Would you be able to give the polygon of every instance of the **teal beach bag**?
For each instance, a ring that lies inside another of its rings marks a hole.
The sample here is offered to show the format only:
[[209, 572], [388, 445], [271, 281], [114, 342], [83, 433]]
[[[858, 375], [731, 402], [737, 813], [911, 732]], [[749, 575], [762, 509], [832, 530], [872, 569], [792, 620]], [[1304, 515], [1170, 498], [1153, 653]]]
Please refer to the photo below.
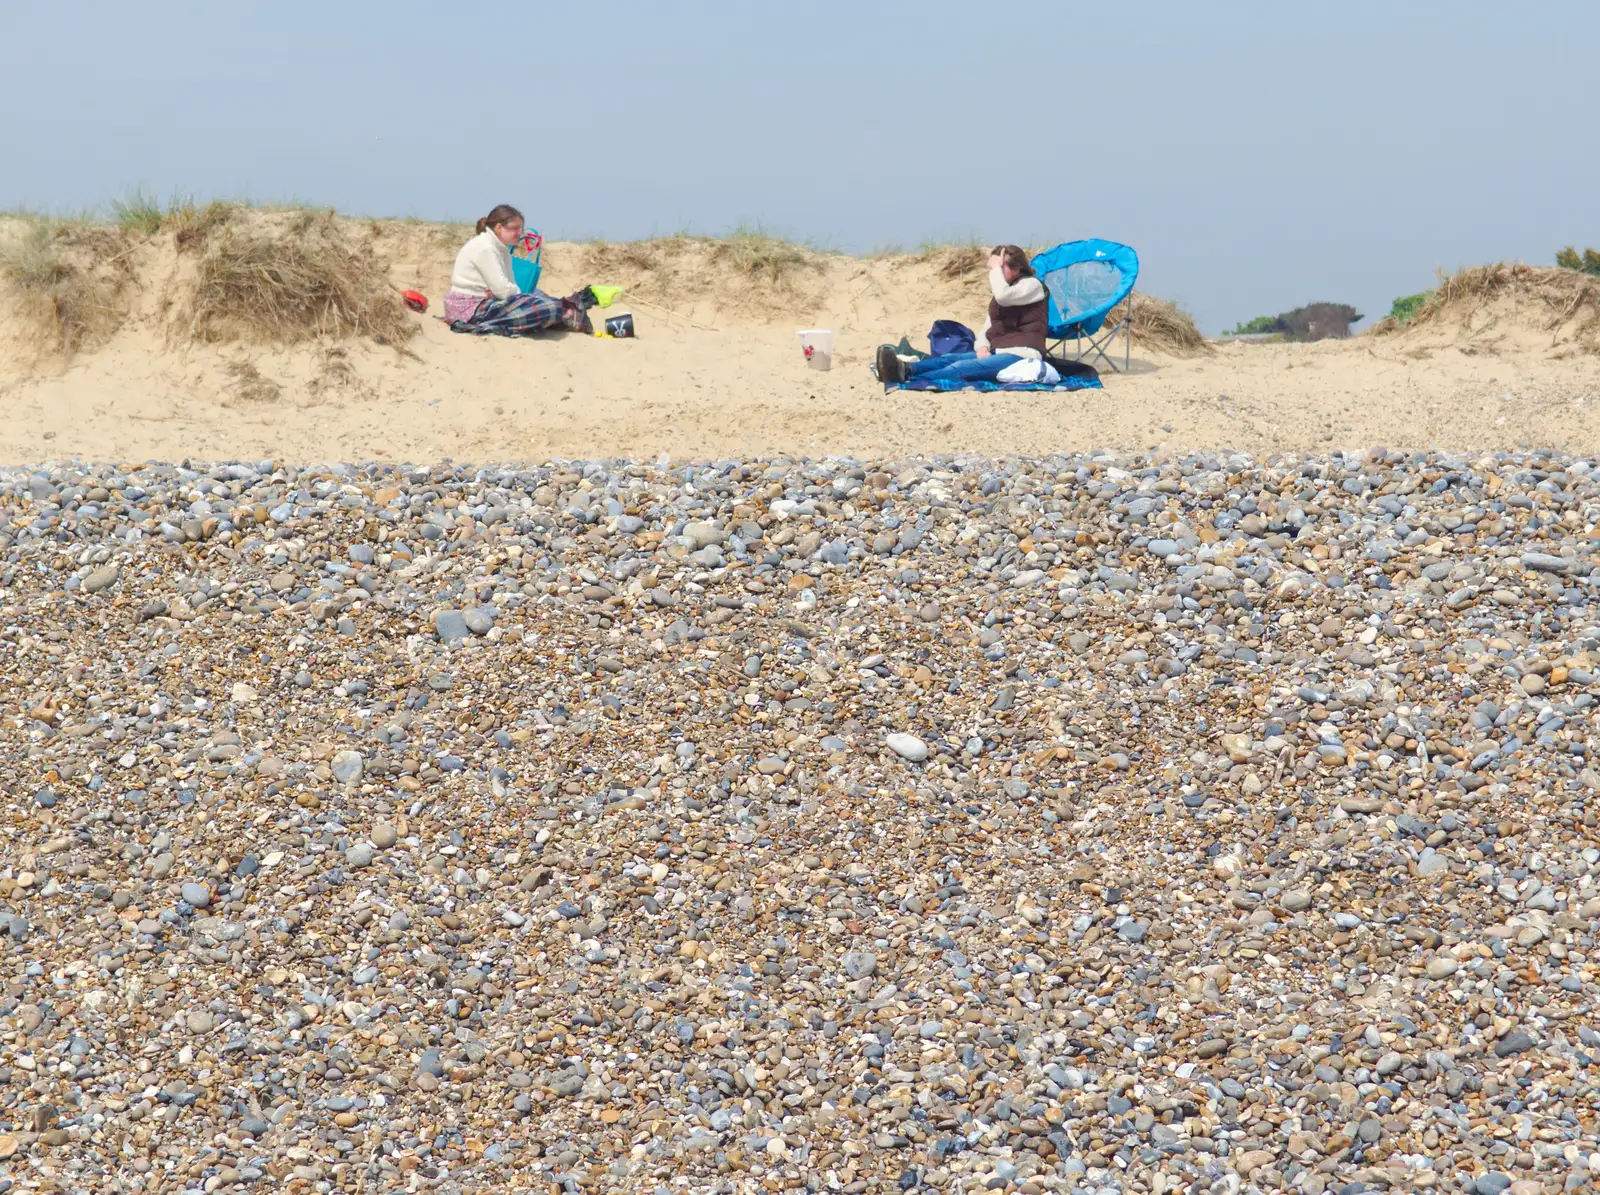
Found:
[[513, 277], [520, 291], [525, 294], [530, 294], [537, 290], [542, 271], [542, 236], [533, 230], [528, 230], [521, 239], [517, 247], [525, 256], [520, 256], [514, 251], [512, 255]]

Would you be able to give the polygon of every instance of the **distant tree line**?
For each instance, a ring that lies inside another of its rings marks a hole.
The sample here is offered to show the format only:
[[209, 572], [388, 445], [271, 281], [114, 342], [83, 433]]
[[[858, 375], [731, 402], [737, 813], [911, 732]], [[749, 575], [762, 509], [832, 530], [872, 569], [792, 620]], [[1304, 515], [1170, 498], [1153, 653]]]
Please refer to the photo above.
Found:
[[1569, 245], [1556, 253], [1556, 264], [1561, 268], [1593, 275], [1600, 276], [1600, 252], [1591, 247], [1580, 251]]
[[1291, 341], [1315, 341], [1331, 338], [1345, 338], [1351, 335], [1352, 326], [1365, 317], [1349, 304], [1318, 302], [1305, 305], [1275, 316], [1260, 316], [1238, 325], [1233, 331], [1232, 335], [1265, 334], [1278, 334]]
[[[1276, 334], [1293, 341], [1312, 341], [1330, 338], [1345, 338], [1351, 334], [1352, 325], [1364, 318], [1351, 305], [1331, 303], [1313, 303], [1273, 316], [1260, 316], [1238, 324], [1230, 335]], [[1580, 250], [1574, 246], [1567, 246], [1556, 253], [1556, 264], [1560, 268], [1600, 277], [1600, 250], [1591, 247]], [[1417, 314], [1436, 293], [1430, 290], [1395, 298], [1389, 316], [1398, 324], [1403, 325]]]

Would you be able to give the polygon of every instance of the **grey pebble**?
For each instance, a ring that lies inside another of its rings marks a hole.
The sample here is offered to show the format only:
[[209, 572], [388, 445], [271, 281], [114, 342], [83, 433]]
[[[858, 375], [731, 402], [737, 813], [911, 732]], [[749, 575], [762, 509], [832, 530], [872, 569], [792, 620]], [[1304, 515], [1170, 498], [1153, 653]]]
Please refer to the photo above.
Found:
[[445, 643], [459, 642], [472, 636], [472, 632], [466, 622], [462, 612], [455, 610], [442, 610], [435, 613], [433, 620], [434, 629], [441, 641]]
[[335, 754], [330, 761], [330, 770], [335, 780], [345, 784], [353, 783], [360, 778], [363, 770], [364, 762], [360, 753], [353, 750], [344, 750]]
[[1536, 1044], [1532, 1036], [1525, 1032], [1517, 1031], [1508, 1034], [1495, 1043], [1494, 1050], [1496, 1057], [1505, 1058], [1533, 1049]]

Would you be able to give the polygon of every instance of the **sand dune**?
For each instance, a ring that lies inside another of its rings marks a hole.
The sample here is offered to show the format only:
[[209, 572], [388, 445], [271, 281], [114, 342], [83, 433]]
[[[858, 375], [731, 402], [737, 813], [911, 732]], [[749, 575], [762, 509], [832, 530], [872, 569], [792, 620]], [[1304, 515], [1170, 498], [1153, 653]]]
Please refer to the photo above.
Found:
[[[1583, 450], [1600, 443], [1600, 365], [1571, 321], [1554, 324], [1522, 296], [1480, 295], [1467, 318], [1434, 318], [1394, 334], [1309, 345], [1224, 345], [1209, 353], [1179, 357], [1136, 342], [1131, 373], [1105, 377], [1105, 389], [1073, 395], [886, 395], [866, 370], [874, 346], [907, 335], [922, 341], [933, 318], [982, 321], [982, 281], [959, 250], [867, 259], [689, 239], [622, 245], [550, 245], [544, 287], [560, 294], [593, 280], [628, 287], [616, 309], [634, 312], [640, 336], [630, 343], [564, 335], [529, 341], [457, 336], [431, 316], [413, 316], [417, 334], [398, 348], [359, 338], [315, 340], [289, 347], [243, 342], [197, 343], [184, 333], [184, 294], [196, 267], [168, 232], [130, 249], [126, 322], [98, 347], [41, 356], [17, 302], [0, 309], [0, 462], [64, 457], [533, 460], [555, 456], [714, 457], [753, 454], [1039, 453], [1088, 447], [1166, 450], [1201, 447], [1302, 451], [1374, 445], [1494, 448], [1533, 444]], [[401, 286], [421, 289], [438, 304], [465, 228], [351, 220], [338, 222]], [[805, 368], [794, 330], [812, 325], [836, 329], [835, 369], [822, 374]]]

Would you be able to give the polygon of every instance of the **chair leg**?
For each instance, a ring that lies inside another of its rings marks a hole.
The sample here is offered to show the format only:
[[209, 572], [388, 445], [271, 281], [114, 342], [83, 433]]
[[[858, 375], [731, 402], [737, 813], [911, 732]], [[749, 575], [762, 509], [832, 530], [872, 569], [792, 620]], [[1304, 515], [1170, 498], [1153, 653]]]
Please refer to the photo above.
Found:
[[1132, 324], [1133, 292], [1131, 288], [1126, 300], [1127, 306], [1127, 314], [1123, 321], [1125, 328], [1125, 371], [1131, 370], [1131, 346]]
[[1089, 337], [1091, 360], [1096, 359], [1102, 361], [1109, 370], [1116, 373], [1124, 372], [1126, 367], [1119, 369], [1108, 355], [1106, 349], [1114, 349], [1114, 342], [1118, 334], [1129, 326], [1129, 321], [1124, 320], [1099, 338]]

